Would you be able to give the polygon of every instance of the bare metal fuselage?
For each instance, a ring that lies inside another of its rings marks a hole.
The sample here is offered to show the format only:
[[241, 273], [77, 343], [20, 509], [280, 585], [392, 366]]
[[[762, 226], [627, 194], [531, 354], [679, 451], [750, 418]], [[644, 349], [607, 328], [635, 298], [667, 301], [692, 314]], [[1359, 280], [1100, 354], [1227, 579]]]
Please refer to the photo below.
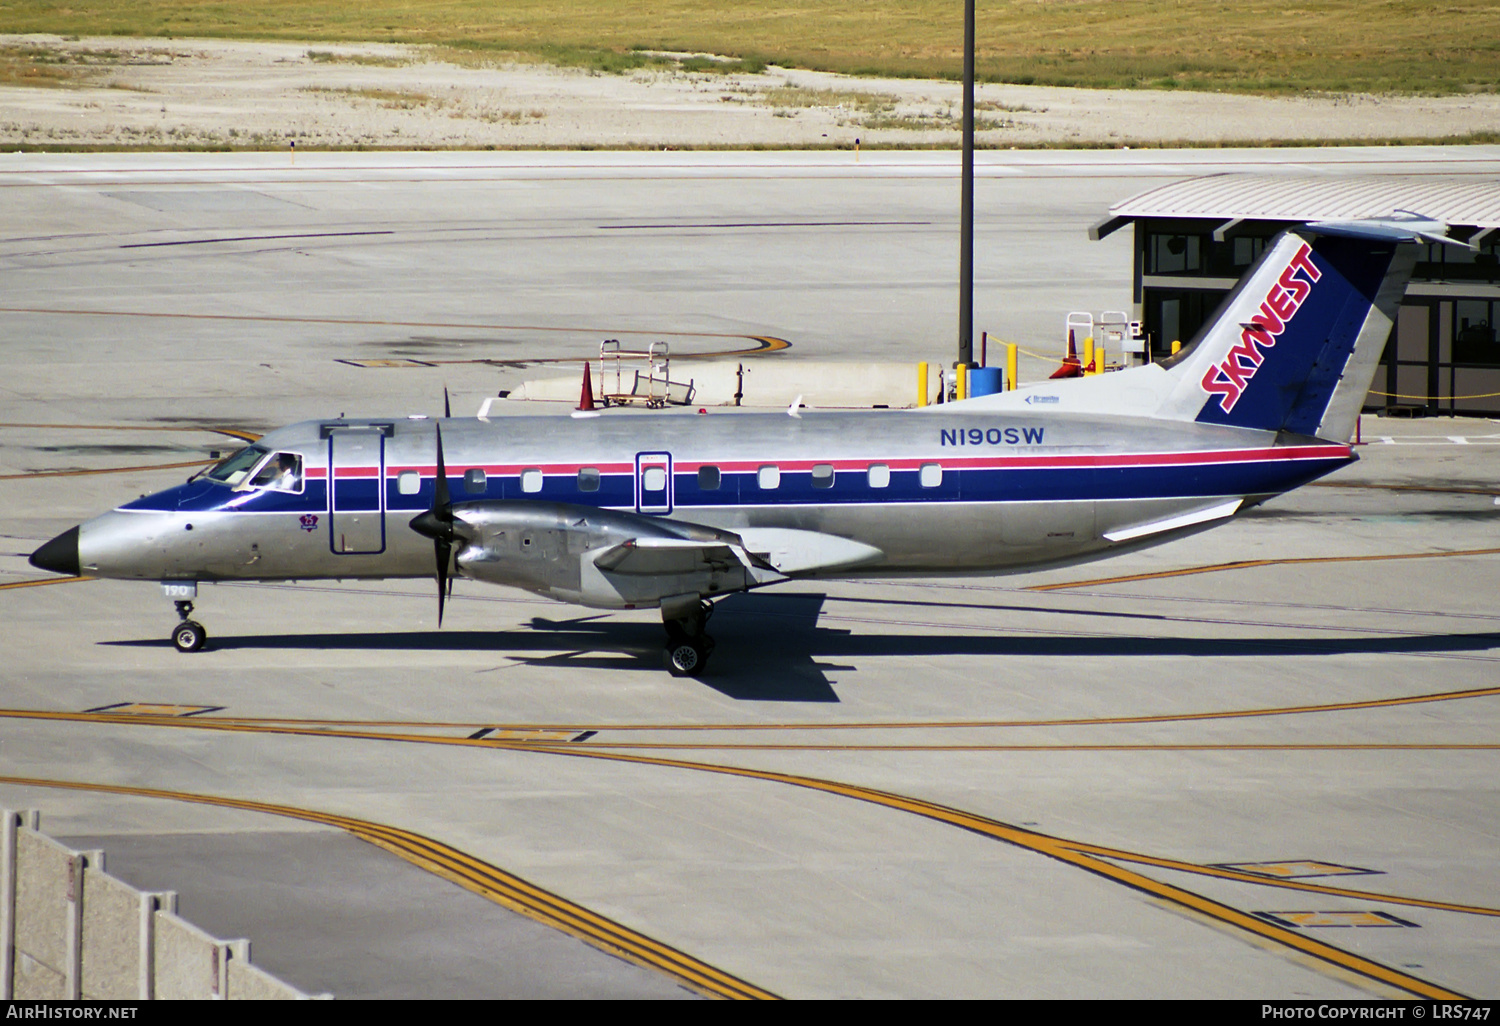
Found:
[[609, 510], [736, 533], [776, 527], [860, 544], [872, 554], [831, 567], [812, 565], [780, 576], [994, 573], [1091, 558], [1177, 536], [1188, 528], [1151, 528], [1235, 500], [1254, 503], [1323, 475], [1353, 459], [1349, 447], [1305, 438], [1279, 442], [1272, 432], [1146, 418], [963, 410], [808, 412], [801, 417], [767, 414], [557, 416], [307, 422], [274, 431], [257, 443], [269, 452], [300, 456], [304, 479], [295, 494], [199, 479], [121, 507], [80, 526], [77, 558], [85, 575], [148, 580], [256, 580], [431, 577], [433, 544], [408, 525], [435, 502], [436, 424], [440, 423], [454, 511], [538, 510], [493, 541], [494, 581], [601, 606], [634, 603], [593, 600], [544, 583], [558, 578], [547, 566], [576, 563], [589, 540], [567, 524], [572, 511]]

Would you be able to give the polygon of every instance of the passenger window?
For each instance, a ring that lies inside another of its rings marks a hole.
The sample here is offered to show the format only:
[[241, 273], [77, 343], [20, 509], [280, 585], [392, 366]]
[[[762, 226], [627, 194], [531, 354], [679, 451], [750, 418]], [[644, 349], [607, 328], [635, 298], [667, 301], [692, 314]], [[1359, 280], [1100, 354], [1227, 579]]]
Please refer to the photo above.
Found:
[[651, 466], [644, 469], [642, 476], [642, 490], [650, 492], [660, 492], [665, 490], [667, 485], [667, 476], [665, 468], [660, 466]]
[[922, 464], [919, 473], [919, 482], [923, 488], [933, 488], [941, 485], [943, 477], [943, 472], [941, 464]]
[[270, 457], [251, 482], [252, 486], [274, 491], [297, 493], [302, 492], [302, 460], [300, 455], [289, 453], [277, 453]]
[[526, 493], [535, 493], [541, 491], [543, 482], [543, 474], [541, 470], [536, 468], [529, 468], [522, 471], [520, 476], [521, 490]]
[[413, 495], [418, 493], [420, 489], [420, 474], [414, 470], [406, 470], [399, 473], [397, 477], [397, 490], [400, 495]]
[[773, 490], [779, 487], [780, 479], [780, 471], [778, 466], [772, 465], [759, 467], [757, 474], [757, 482], [760, 489], [765, 490]]
[[889, 465], [879, 464], [872, 464], [868, 469], [867, 475], [869, 488], [885, 488], [889, 486], [891, 478]]
[[833, 487], [834, 482], [834, 467], [829, 464], [820, 464], [813, 467], [811, 473], [812, 487], [825, 489]]
[[580, 492], [594, 492], [600, 490], [601, 478], [600, 471], [596, 468], [585, 467], [579, 469], [577, 476], [577, 487]]
[[465, 491], [472, 494], [484, 493], [486, 486], [486, 472], [481, 468], [474, 468], [466, 471], [463, 478]]
[[721, 472], [717, 466], [703, 465], [698, 469], [698, 485], [701, 490], [709, 491], [719, 489], [721, 485]]

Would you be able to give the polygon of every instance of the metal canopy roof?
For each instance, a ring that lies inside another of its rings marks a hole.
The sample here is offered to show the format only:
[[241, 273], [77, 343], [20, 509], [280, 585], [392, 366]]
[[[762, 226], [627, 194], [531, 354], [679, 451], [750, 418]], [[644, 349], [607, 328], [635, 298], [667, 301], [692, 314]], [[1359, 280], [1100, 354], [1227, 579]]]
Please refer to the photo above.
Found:
[[1323, 221], [1392, 216], [1398, 211], [1412, 212], [1450, 224], [1489, 229], [1500, 227], [1500, 180], [1489, 178], [1435, 179], [1431, 176], [1299, 176], [1240, 173], [1226, 173], [1193, 178], [1154, 188], [1110, 207], [1110, 218], [1091, 229], [1091, 236], [1098, 239], [1139, 218], [1197, 218], [1221, 220]]

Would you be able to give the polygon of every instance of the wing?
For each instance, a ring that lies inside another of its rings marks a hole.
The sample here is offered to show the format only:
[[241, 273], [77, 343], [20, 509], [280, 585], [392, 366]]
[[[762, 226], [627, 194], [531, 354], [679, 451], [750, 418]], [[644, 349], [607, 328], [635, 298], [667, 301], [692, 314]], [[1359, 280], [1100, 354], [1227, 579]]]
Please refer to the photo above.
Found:
[[647, 537], [628, 539], [597, 554], [593, 560], [595, 566], [606, 572], [640, 576], [724, 572], [738, 567], [751, 568], [755, 565], [743, 547], [720, 541], [697, 541], [689, 539]]
[[858, 542], [816, 532], [775, 528], [752, 528], [736, 533], [703, 525], [562, 503], [504, 502], [453, 503], [456, 531], [463, 541], [455, 560], [461, 573], [475, 579], [519, 587], [565, 601], [606, 608], [652, 607], [665, 598], [690, 594], [713, 595], [739, 591], [800, 575], [870, 563], [882, 557], [880, 550]]

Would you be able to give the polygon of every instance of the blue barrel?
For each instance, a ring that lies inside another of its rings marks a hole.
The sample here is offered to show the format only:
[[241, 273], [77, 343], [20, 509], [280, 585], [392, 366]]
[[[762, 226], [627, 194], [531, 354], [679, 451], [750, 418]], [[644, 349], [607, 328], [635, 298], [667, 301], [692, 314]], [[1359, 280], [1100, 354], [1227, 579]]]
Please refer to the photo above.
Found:
[[1003, 390], [1003, 372], [1001, 368], [995, 367], [976, 367], [968, 371], [970, 397], [975, 397], [999, 393]]

